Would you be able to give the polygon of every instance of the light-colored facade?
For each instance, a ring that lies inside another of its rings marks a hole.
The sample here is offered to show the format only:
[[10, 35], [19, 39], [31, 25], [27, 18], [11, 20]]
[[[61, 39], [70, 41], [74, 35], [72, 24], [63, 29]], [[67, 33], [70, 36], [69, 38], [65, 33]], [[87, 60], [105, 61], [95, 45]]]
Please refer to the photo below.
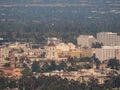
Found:
[[97, 33], [97, 40], [98, 42], [103, 44], [105, 46], [116, 46], [120, 45], [120, 36], [117, 35], [117, 33], [107, 32], [99, 32], [101, 33]]
[[101, 62], [105, 60], [109, 60], [109, 59], [117, 57], [116, 56], [116, 51], [120, 51], [120, 46], [104, 46], [101, 48], [99, 48], [95, 50], [96, 56]]
[[15, 42], [15, 43], [10, 44], [9, 47], [11, 49], [21, 49], [19, 48], [23, 49], [23, 51], [27, 52], [29, 50], [28, 45], [28, 43]]
[[117, 36], [117, 42], [120, 47], [120, 36]]
[[72, 43], [68, 43], [69, 49], [71, 50], [75, 50], [76, 46]]
[[116, 50], [115, 54], [117, 61], [118, 59], [120, 63], [120, 50]]
[[95, 50], [91, 48], [86, 48], [88, 49], [81, 49], [80, 57], [82, 58], [85, 57], [92, 57], [94, 55], [95, 51]]
[[9, 56], [9, 49], [5, 46], [0, 46], [0, 60], [5, 60], [3, 59]]
[[89, 35], [80, 35], [77, 39], [77, 44], [81, 46], [82, 47], [91, 47], [93, 43], [97, 42], [95, 41], [97, 40], [93, 37], [95, 36]]
[[62, 42], [62, 40], [55, 37], [48, 37], [47, 41], [47, 45], [48, 44], [51, 42], [55, 44], [56, 45]]
[[61, 51], [66, 52], [70, 50], [70, 48], [67, 44], [63, 43], [58, 43], [60, 44], [56, 45], [56, 49], [61, 50]]
[[58, 59], [58, 56], [55, 44], [54, 43], [50, 43], [45, 47], [46, 53], [46, 59], [55, 60], [53, 59]]

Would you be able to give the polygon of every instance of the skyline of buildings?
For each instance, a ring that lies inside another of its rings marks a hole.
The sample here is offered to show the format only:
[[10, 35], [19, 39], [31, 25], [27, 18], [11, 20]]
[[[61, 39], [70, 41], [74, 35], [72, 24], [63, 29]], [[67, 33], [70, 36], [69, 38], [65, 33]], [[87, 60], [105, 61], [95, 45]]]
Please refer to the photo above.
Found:
[[[97, 48], [93, 48], [92, 45], [92, 44], [100, 43], [99, 40], [91, 35], [79, 35], [79, 36], [76, 40], [79, 42], [76, 45], [71, 42], [66, 43], [56, 37], [49, 37], [46, 42], [46, 44], [42, 49], [40, 46], [36, 48], [36, 46], [34, 49], [33, 45], [38, 46], [37, 44], [34, 44], [26, 42], [10, 42], [6, 44], [3, 44], [0, 48], [0, 71], [4, 72], [4, 75], [7, 77], [20, 79], [22, 76], [24, 76], [22, 72], [27, 68], [28, 69], [35, 75], [35, 73], [41, 75], [50, 76], [57, 75], [64, 79], [64, 78], [68, 78], [66, 79], [70, 80], [74, 79], [73, 80], [81, 82], [89, 82], [90, 78], [95, 77], [97, 80], [98, 78], [98, 84], [104, 84], [104, 82], [110, 75], [111, 77], [111, 72], [115, 76], [116, 74], [117, 73], [119, 74], [120, 73], [119, 70], [116, 70], [116, 71], [113, 69], [113, 70], [108, 67], [108, 63], [110, 59], [116, 60], [120, 62], [120, 45], [117, 45], [117, 40], [113, 41], [118, 36], [116, 33], [108, 32], [110, 33], [105, 32], [107, 35], [107, 39], [106, 36], [104, 37], [101, 36], [102, 39], [108, 40], [108, 42], [104, 43], [101, 47]], [[40, 70], [44, 70], [42, 71], [40, 72], [32, 71], [33, 66], [34, 62], [37, 62], [39, 71]], [[97, 58], [99, 62], [100, 60], [100, 64], [98, 67], [96, 61]], [[52, 70], [52, 64], [58, 68], [53, 67], [54, 69]], [[50, 69], [47, 67], [50, 67], [52, 71], [47, 70], [48, 69]], [[69, 58], [72, 58], [72, 60], [69, 60]], [[113, 44], [111, 45], [110, 43], [112, 42]], [[105, 46], [106, 44], [110, 46]], [[114, 37], [112, 38], [108, 38], [109, 37]], [[114, 74], [113, 71], [115, 71], [115, 73]], [[112, 34], [113, 35], [110, 35], [108, 34]], [[7, 64], [7, 68], [6, 66]], [[83, 79], [84, 77], [84, 81]]]
[[[120, 36], [117, 35], [117, 33], [107, 32], [101, 32], [97, 33], [97, 38], [96, 38], [92, 35], [79, 35], [79, 37], [77, 39], [77, 45], [74, 44], [70, 42], [68, 43], [63, 42], [62, 40], [55, 37], [49, 37], [47, 40], [47, 44], [43, 47], [45, 48], [40, 48], [40, 47], [37, 49], [31, 48], [32, 46], [33, 45], [25, 42], [23, 43], [18, 42], [12, 43], [11, 42], [8, 46], [2, 45], [0, 48], [0, 60], [5, 60], [3, 59], [9, 56], [9, 51], [14, 49], [15, 55], [18, 56], [22, 56], [22, 54], [20, 54], [18, 53], [22, 50], [24, 52], [23, 55], [26, 55], [29, 57], [36, 57], [43, 55], [41, 56], [45, 56], [42, 58], [48, 59], [52, 59], [52, 60], [56, 59], [60, 60], [64, 59], [68, 57], [75, 57], [79, 58], [84, 57], [92, 57], [94, 55], [101, 61], [102, 61], [117, 57], [116, 56], [116, 50], [119, 54], [120, 50], [120, 47], [119, 42], [120, 44], [119, 38]], [[96, 42], [99, 43], [103, 43], [103, 45], [101, 47], [97, 48], [92, 48], [92, 45], [93, 43], [96, 44]], [[15, 50], [20, 50], [18, 52], [16, 51]]]

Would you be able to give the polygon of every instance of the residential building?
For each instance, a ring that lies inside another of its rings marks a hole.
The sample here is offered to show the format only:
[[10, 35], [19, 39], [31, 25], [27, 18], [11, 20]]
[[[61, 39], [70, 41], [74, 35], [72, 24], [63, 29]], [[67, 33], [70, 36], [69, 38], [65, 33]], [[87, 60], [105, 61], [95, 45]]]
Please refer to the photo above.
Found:
[[99, 32], [101, 33], [97, 33], [97, 42], [101, 43], [105, 46], [116, 46], [120, 45], [120, 36], [117, 35], [117, 33], [107, 32]]
[[28, 45], [29, 47], [28, 43], [16, 42], [15, 43], [9, 44], [9, 48], [12, 49], [21, 49], [26, 52], [31, 48], [28, 48]]
[[58, 43], [60, 44], [56, 45], [56, 49], [61, 50], [63, 52], [71, 51], [70, 50], [70, 48], [67, 44], [63, 43]]
[[69, 49], [71, 50], [75, 50], [76, 46], [72, 43], [68, 43]]
[[96, 42], [96, 38], [95, 40], [94, 36], [90, 35], [80, 35], [77, 39], [77, 44], [81, 46], [82, 47], [92, 47], [92, 44]]
[[97, 57], [101, 62], [105, 60], [109, 60], [109, 59], [117, 57], [116, 56], [116, 51], [120, 51], [120, 46], [104, 46], [101, 48], [99, 48], [95, 50], [96, 55], [96, 59]]
[[91, 57], [95, 54], [95, 50], [91, 48], [89, 48], [83, 49], [85, 48], [81, 49], [80, 57]]
[[81, 53], [81, 49], [74, 49], [76, 50], [71, 50], [69, 53], [69, 57], [73, 57], [80, 58]]

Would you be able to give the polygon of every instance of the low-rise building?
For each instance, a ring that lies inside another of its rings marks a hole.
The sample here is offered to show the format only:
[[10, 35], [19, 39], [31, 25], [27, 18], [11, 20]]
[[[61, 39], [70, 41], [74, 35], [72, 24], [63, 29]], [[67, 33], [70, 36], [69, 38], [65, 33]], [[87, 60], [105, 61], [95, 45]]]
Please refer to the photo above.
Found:
[[21, 49], [25, 52], [26, 52], [30, 49], [28, 43], [16, 42], [15, 43], [9, 44], [9, 48], [12, 49]]
[[9, 51], [10, 51], [8, 47], [4, 46], [0, 46], [0, 60], [5, 60], [3, 59], [9, 56]]
[[47, 44], [49, 44], [51, 42], [55, 44], [56, 45], [62, 42], [62, 40], [56, 37], [48, 37], [47, 40]]
[[68, 45], [70, 50], [75, 50], [76, 48], [76, 47], [73, 43], [69, 43], [66, 45]]
[[63, 52], [71, 51], [70, 50], [70, 48], [67, 44], [63, 43], [58, 43], [60, 44], [56, 45], [56, 49], [61, 50]]

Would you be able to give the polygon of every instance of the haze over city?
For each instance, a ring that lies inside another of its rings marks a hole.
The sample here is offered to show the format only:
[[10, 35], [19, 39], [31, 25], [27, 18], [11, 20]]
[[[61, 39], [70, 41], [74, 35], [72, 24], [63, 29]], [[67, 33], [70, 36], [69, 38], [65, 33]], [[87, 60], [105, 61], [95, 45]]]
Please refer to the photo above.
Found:
[[0, 90], [120, 90], [120, 0], [0, 0]]
[[[92, 32], [92, 29], [96, 29], [96, 31], [103, 31], [105, 30], [110, 31], [119, 32], [120, 24], [119, 26], [120, 20], [119, 22], [120, 16], [120, 1], [118, 0], [10, 0], [12, 1], [5, 0], [1, 0], [0, 3], [0, 20], [3, 21], [11, 21], [19, 23], [25, 22], [29, 21], [28, 22], [32, 21], [34, 23], [44, 23], [48, 24], [48, 28], [49, 26], [50, 28], [52, 23], [59, 26], [59, 28], [61, 23], [66, 23], [70, 25], [74, 23], [75, 25], [77, 24], [78, 29], [81, 29], [80, 25], [83, 25], [83, 27], [86, 27], [88, 32]], [[94, 28], [91, 28], [91, 24], [92, 26]], [[64, 28], [63, 28], [64, 30], [66, 29]], [[113, 27], [114, 29], [114, 30], [112, 29]], [[53, 29], [52, 27], [51, 29]]]

